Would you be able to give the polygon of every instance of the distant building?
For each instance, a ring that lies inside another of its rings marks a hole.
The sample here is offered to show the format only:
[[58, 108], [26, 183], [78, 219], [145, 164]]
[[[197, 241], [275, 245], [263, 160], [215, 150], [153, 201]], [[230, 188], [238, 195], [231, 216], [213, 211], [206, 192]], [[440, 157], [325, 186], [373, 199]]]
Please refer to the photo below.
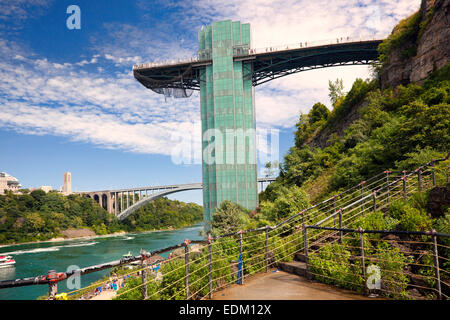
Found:
[[63, 185], [62, 192], [64, 195], [68, 195], [72, 193], [71, 188], [71, 173], [69, 172], [65, 172], [63, 176]]
[[15, 193], [19, 191], [22, 187], [17, 178], [11, 176], [5, 172], [0, 172], [0, 194], [3, 194], [9, 191], [11, 191]]
[[54, 189], [50, 186], [40, 186], [39, 189], [42, 190], [47, 193], [53, 190]]

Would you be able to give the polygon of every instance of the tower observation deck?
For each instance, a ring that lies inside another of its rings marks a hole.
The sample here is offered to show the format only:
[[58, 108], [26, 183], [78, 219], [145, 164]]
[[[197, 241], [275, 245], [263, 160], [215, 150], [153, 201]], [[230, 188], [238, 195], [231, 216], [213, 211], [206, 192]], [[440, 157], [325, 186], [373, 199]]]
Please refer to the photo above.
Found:
[[[324, 42], [300, 42], [293, 45], [256, 49], [251, 48], [250, 25], [227, 20], [213, 23], [198, 32], [199, 48], [196, 58], [159, 63], [150, 63], [134, 65], [133, 70], [134, 77], [147, 88], [157, 93], [178, 98], [188, 98], [194, 90], [200, 91], [203, 154], [202, 168], [204, 215], [205, 226], [208, 230], [214, 209], [224, 200], [231, 200], [253, 211], [258, 206], [254, 92], [254, 86], [288, 75], [312, 69], [345, 65], [360, 65], [369, 64], [378, 59], [378, 46], [382, 40], [353, 40], [346, 37]], [[208, 150], [212, 142], [215, 146]]]

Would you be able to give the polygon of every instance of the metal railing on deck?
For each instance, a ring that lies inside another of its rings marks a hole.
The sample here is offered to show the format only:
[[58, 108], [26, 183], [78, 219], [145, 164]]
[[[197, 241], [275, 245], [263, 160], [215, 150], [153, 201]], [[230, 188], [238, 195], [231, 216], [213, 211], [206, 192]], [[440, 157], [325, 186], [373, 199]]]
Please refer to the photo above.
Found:
[[[139, 282], [126, 282], [124, 287], [117, 290], [116, 299], [138, 298], [143, 299], [201, 299], [212, 298], [214, 292], [234, 283], [243, 284], [249, 276], [276, 266], [281, 262], [291, 260], [296, 253], [303, 253], [307, 258], [319, 256], [321, 246], [337, 243], [346, 247], [340, 249], [359, 249], [362, 253], [359, 258], [364, 260], [359, 271], [355, 273], [350, 269], [358, 280], [356, 288], [361, 288], [361, 275], [365, 280], [365, 266], [369, 260], [380, 259], [377, 254], [353, 244], [353, 239], [347, 240], [350, 234], [406, 234], [397, 231], [357, 230], [351, 228], [370, 212], [387, 208], [391, 202], [397, 199], [409, 197], [413, 192], [425, 190], [442, 183], [449, 183], [447, 157], [444, 159], [434, 160], [410, 172], [385, 171], [340, 193], [291, 216], [274, 226], [268, 226], [221, 235], [215, 237], [209, 236], [207, 240], [193, 241], [186, 240], [179, 244], [151, 252], [143, 252], [139, 255], [72, 271], [58, 273], [51, 271], [46, 275], [29, 278], [4, 281], [0, 281], [0, 289], [23, 286], [47, 284], [49, 288], [49, 298], [54, 299], [57, 295], [57, 283], [76, 274], [80, 276], [90, 273], [129, 264], [138, 261], [142, 262], [140, 267], [124, 275], [141, 275]], [[423, 241], [423, 246], [433, 244], [433, 254], [427, 254], [434, 259], [435, 276], [424, 275], [435, 282], [434, 291], [441, 298], [448, 298], [436, 285], [444, 283], [438, 274], [445, 274], [446, 280], [450, 270], [439, 268], [439, 261], [448, 261], [450, 257], [438, 256], [439, 247], [447, 253], [450, 248], [440, 243], [436, 243], [436, 238], [450, 236], [434, 232], [408, 233], [408, 235], [433, 237], [433, 242]], [[110, 281], [106, 280], [65, 294], [72, 298], [81, 298], [92, 293], [92, 289]], [[161, 261], [146, 262], [150, 257], [184, 247], [184, 254]], [[308, 264], [309, 274], [326, 282], [327, 274], [317, 273], [316, 264]], [[382, 239], [370, 239], [366, 236], [361, 246], [370, 241], [388, 242]], [[150, 272], [155, 264], [160, 264], [159, 272]], [[192, 252], [192, 244], [201, 245], [196, 252]], [[382, 273], [397, 272], [382, 267]], [[356, 261], [358, 256], [348, 256]], [[414, 268], [413, 263], [408, 264]]]
[[[310, 48], [318, 46], [338, 44], [357, 42], [376, 40], [384, 40], [373, 37], [366, 36], [357, 38], [351, 37], [341, 37], [333, 39], [310, 41], [300, 41], [296, 43], [292, 43], [283, 45], [271, 46], [256, 48], [251, 48], [246, 50], [241, 48], [239, 52], [234, 56], [240, 56], [258, 54], [262, 53], [277, 52], [296, 49]], [[203, 55], [200, 57], [193, 57], [181, 59], [176, 59], [140, 64], [133, 65], [132, 70], [152, 68], [168, 65], [173, 65], [199, 62], [211, 59], [210, 53], [209, 55]]]

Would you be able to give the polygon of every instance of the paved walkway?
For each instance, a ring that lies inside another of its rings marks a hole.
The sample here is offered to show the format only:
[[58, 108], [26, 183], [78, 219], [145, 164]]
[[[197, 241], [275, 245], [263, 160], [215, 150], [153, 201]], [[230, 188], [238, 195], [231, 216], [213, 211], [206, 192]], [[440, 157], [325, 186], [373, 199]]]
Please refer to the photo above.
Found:
[[[102, 292], [99, 293], [90, 298], [89, 300], [112, 300], [112, 298], [116, 296], [117, 292], [118, 291], [110, 289], [108, 290], [104, 290], [103, 288]], [[122, 279], [118, 279], [117, 284], [118, 284], [118, 288], [120, 288], [123, 281]]]
[[308, 280], [302, 277], [281, 271], [255, 275], [249, 279], [245, 279], [244, 285], [233, 285], [220, 291], [214, 293], [213, 300], [361, 300], [374, 299], [353, 293], [352, 291], [340, 289], [335, 287]]
[[116, 296], [116, 291], [112, 290], [106, 290], [108, 291], [103, 291], [96, 296], [92, 297], [90, 300], [112, 300], [112, 298]]

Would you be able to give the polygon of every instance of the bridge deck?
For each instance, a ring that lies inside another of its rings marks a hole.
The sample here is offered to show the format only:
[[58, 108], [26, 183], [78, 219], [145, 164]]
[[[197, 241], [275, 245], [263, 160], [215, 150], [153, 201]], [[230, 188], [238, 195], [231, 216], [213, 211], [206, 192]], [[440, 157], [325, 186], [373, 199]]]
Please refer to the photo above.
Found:
[[[368, 64], [378, 59], [378, 53], [377, 49], [382, 40], [367, 40], [363, 41], [349, 41], [312, 46], [269, 48], [259, 53], [255, 49], [232, 56], [235, 61], [245, 61], [252, 65], [244, 76], [252, 78], [253, 85], [256, 86], [271, 80], [287, 75], [312, 69], [341, 65], [358, 64]], [[133, 72], [136, 79], [147, 88], [178, 88], [199, 90], [200, 76], [199, 70], [212, 63], [211, 59], [200, 60], [192, 59], [188, 61], [183, 61], [165, 64], [146, 63], [133, 66]]]
[[244, 285], [233, 285], [220, 291], [214, 293], [213, 300], [370, 300], [374, 300], [374, 298], [370, 298], [355, 293], [351, 291], [342, 289], [316, 282], [308, 280], [302, 277], [281, 271], [276, 272], [262, 273], [245, 280]]

